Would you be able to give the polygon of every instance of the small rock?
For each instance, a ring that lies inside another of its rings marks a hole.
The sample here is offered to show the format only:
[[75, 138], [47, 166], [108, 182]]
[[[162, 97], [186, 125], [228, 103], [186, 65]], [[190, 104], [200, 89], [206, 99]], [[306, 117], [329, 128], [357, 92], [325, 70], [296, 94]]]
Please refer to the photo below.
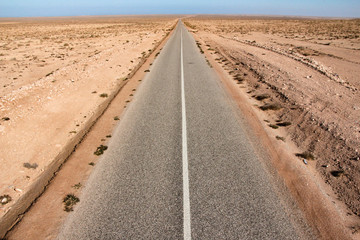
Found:
[[303, 159], [303, 161], [307, 166], [308, 163], [306, 159]]
[[344, 171], [342, 170], [335, 170], [337, 171], [332, 171], [330, 172], [332, 176], [339, 178], [340, 177], [344, 174]]
[[1, 197], [0, 195], [0, 199], [1, 205], [4, 205], [10, 202], [12, 199], [9, 195], [2, 195]]

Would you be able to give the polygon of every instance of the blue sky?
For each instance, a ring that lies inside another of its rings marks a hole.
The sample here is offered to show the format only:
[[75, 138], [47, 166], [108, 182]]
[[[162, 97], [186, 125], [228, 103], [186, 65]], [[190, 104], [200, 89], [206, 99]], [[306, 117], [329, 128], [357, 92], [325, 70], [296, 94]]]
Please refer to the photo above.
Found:
[[315, 16], [348, 17], [360, 17], [360, 0], [184, 0], [180, 1], [162, 0], [0, 0], [0, 17], [19, 17], [42, 16], [69, 16], [92, 15], [107, 15], [130, 14], [259, 14], [282, 15]]

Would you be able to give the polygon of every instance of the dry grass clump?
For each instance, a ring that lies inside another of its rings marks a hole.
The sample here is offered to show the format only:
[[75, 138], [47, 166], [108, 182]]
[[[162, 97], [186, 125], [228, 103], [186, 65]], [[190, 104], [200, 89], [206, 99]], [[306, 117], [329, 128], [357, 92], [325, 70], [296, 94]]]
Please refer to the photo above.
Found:
[[260, 109], [264, 111], [272, 110], [277, 111], [275, 110], [280, 110], [282, 108], [280, 104], [276, 103], [272, 103], [274, 104], [266, 104], [262, 106], [260, 106]]
[[269, 128], [270, 127], [274, 129], [278, 129], [280, 127], [278, 126], [273, 124], [269, 124]]
[[65, 206], [64, 207], [64, 211], [68, 212], [73, 211], [73, 209], [74, 205], [80, 201], [80, 199], [73, 194], [67, 194], [66, 198], [65, 196], [63, 200]]
[[299, 153], [295, 154], [296, 156], [307, 160], [314, 160], [315, 158], [313, 154], [307, 151], [306, 151], [302, 153]]
[[291, 124], [291, 122], [280, 122], [276, 124], [277, 126], [282, 127], [290, 126]]
[[261, 94], [259, 95], [254, 96], [256, 100], [260, 101], [271, 97], [270, 96], [269, 94]]
[[23, 167], [30, 169], [36, 169], [38, 166], [38, 164], [36, 163], [31, 164], [27, 162], [23, 164]]
[[281, 141], [285, 142], [285, 138], [280, 136], [276, 136], [277, 141], [278, 140], [282, 140]]
[[245, 81], [244, 76], [243, 74], [237, 74], [234, 76], [234, 80], [239, 81], [237, 83], [239, 84], [244, 82]]
[[94, 154], [98, 156], [103, 154], [105, 150], [107, 150], [108, 147], [104, 145], [100, 145], [94, 153]]

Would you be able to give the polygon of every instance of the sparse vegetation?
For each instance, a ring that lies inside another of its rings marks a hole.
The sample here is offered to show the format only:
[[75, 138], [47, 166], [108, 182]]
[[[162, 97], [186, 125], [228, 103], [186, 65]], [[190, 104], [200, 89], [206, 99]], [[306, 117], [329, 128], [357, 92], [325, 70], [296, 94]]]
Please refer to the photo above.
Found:
[[36, 163], [31, 164], [27, 162], [23, 164], [23, 167], [30, 169], [36, 169], [38, 166], [38, 164]]
[[260, 109], [264, 111], [271, 110], [275, 110], [273, 111], [280, 110], [282, 108], [280, 104], [276, 103], [272, 104], [266, 104], [262, 106], [260, 106]]
[[202, 48], [201, 47], [202, 44], [200, 42], [196, 41], [196, 43], [199, 49], [201, 54], [204, 54], [204, 52]]
[[270, 95], [268, 94], [262, 94], [254, 96], [256, 100], [261, 101], [265, 99], [271, 98], [270, 97]]
[[278, 129], [279, 127], [278, 126], [273, 124], [269, 124], [269, 128], [270, 127], [274, 129]]
[[121, 119], [117, 116], [115, 116], [114, 119], [116, 121], [120, 120]]
[[291, 122], [280, 122], [276, 124], [277, 126], [282, 127], [290, 126], [291, 124]]
[[64, 197], [63, 201], [65, 206], [64, 207], [64, 211], [68, 212], [73, 211], [73, 209], [74, 205], [80, 201], [80, 199], [73, 194], [67, 194], [66, 197]]
[[103, 154], [105, 150], [107, 150], [108, 147], [104, 145], [100, 145], [94, 153], [95, 155], [99, 156]]
[[109, 97], [108, 96], [108, 94], [107, 93], [104, 93], [100, 94], [100, 97], [105, 98]]
[[314, 160], [315, 158], [313, 154], [307, 151], [306, 151], [302, 153], [296, 153], [295, 155], [298, 157], [308, 160]]
[[238, 74], [234, 76], [234, 80], [238, 81], [238, 84], [243, 83], [245, 79], [244, 78], [242, 74]]
[[47, 77], [53, 74], [53, 72], [49, 72], [51, 73], [46, 74], [46, 78]]
[[280, 136], [276, 136], [277, 141], [278, 140], [282, 140], [281, 141], [285, 142], [285, 138]]
[[72, 187], [76, 189], [80, 189], [82, 186], [82, 184], [80, 182], [78, 183], [73, 186]]

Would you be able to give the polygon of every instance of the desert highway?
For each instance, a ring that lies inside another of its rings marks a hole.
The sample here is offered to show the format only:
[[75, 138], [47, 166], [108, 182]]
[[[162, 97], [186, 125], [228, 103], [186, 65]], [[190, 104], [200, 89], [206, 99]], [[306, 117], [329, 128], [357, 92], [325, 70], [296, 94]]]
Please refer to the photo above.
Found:
[[172, 36], [168, 41], [143, 81], [113, 134], [109, 148], [101, 158], [80, 197], [81, 201], [69, 215], [59, 234], [58, 239], [227, 239], [301, 239], [302, 232], [297, 225], [288, 206], [277, 193], [281, 192], [263, 163], [264, 159], [253, 147], [256, 143], [249, 138], [240, 114], [233, 101], [227, 94], [214, 71], [209, 66], [197, 46], [194, 39], [180, 21]]

